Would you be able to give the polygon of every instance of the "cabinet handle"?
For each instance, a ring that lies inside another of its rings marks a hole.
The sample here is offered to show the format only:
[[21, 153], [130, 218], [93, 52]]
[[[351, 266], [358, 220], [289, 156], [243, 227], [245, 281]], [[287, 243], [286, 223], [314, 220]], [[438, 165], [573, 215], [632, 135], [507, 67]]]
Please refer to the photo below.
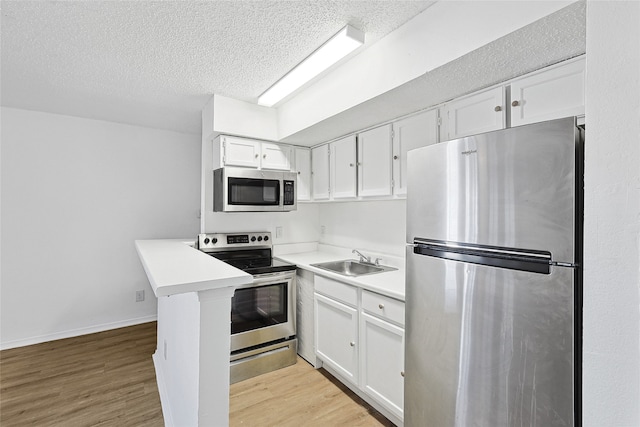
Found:
[[405, 377], [405, 373], [406, 372], [402, 371], [400, 373], [402, 377]]
[[351, 341], [350, 344], [351, 347], [354, 347], [355, 346], [355, 342]]
[[378, 306], [379, 309], [384, 309], [384, 304], [380, 303]]
[[298, 171], [297, 174], [300, 175], [301, 173], [302, 172]]
[[349, 166], [352, 167], [355, 165], [352, 163], [350, 163]]
[[514, 107], [517, 107], [519, 105], [519, 101], [517, 100], [514, 101], [510, 104]]
[[494, 109], [495, 112], [499, 112], [502, 111], [502, 107], [500, 106], [496, 106]]
[[360, 162], [355, 163], [358, 165], [356, 166], [360, 166], [363, 164]]
[[267, 155], [265, 154], [263, 154], [263, 158], [266, 159]]
[[398, 158], [397, 154], [396, 156], [395, 154], [393, 157], [394, 160], [397, 160]]
[[257, 154], [256, 153], [254, 157], [257, 158], [260, 156]]

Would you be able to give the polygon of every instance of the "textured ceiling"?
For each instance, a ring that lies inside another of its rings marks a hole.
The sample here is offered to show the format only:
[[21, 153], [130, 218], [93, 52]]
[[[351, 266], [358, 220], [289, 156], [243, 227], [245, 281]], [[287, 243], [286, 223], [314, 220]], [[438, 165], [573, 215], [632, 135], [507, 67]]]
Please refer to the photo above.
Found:
[[331, 0], [301, 1], [1, 1], [1, 62], [1, 105], [167, 129], [198, 134], [201, 130], [201, 109], [213, 93], [252, 102], [267, 88], [346, 24], [351, 24], [367, 33], [365, 48], [395, 29], [431, 5], [432, 1], [337, 1]]

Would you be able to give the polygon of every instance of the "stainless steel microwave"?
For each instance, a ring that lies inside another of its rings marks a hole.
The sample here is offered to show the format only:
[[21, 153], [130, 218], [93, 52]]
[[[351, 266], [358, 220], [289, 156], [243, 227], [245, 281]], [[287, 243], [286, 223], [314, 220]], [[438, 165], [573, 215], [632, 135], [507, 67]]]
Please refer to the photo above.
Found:
[[214, 212], [265, 212], [292, 211], [297, 209], [297, 196], [296, 181], [297, 177], [296, 172], [270, 171], [232, 167], [226, 167], [214, 170]]

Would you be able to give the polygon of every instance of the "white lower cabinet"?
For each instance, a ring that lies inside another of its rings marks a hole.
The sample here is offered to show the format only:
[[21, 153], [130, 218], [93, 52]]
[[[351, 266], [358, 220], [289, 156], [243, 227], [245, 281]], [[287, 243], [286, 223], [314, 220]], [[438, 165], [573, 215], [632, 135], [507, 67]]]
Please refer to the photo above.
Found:
[[404, 329], [395, 325], [363, 312], [361, 316], [361, 355], [360, 359], [361, 371], [361, 385], [365, 392], [375, 399], [398, 417], [403, 418], [404, 370]]
[[358, 313], [356, 309], [316, 293], [315, 296], [316, 354], [322, 361], [330, 366], [346, 379], [354, 384], [358, 384]]
[[314, 273], [303, 269], [297, 269], [296, 278], [296, 335], [298, 342], [297, 351], [299, 355], [315, 367], [317, 367], [316, 355], [314, 348], [315, 344], [314, 339], [315, 334], [314, 329], [315, 320], [314, 315]]
[[337, 281], [315, 275], [315, 331], [316, 355], [323, 364], [335, 372], [344, 383], [397, 424], [403, 423], [404, 386], [404, 302]]

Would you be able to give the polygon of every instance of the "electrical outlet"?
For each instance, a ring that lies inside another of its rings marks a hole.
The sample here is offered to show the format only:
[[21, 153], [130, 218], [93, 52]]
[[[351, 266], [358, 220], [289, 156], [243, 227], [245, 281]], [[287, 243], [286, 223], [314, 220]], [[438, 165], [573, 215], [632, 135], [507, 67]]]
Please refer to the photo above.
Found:
[[326, 228], [323, 224], [320, 228], [320, 232], [321, 236], [324, 236], [325, 234]]
[[282, 238], [283, 234], [283, 227], [281, 226], [276, 226], [275, 231], [275, 237], [278, 238]]
[[144, 293], [146, 292], [143, 290], [138, 290], [140, 291], [136, 291], [136, 302], [140, 302], [144, 301], [145, 297]]

